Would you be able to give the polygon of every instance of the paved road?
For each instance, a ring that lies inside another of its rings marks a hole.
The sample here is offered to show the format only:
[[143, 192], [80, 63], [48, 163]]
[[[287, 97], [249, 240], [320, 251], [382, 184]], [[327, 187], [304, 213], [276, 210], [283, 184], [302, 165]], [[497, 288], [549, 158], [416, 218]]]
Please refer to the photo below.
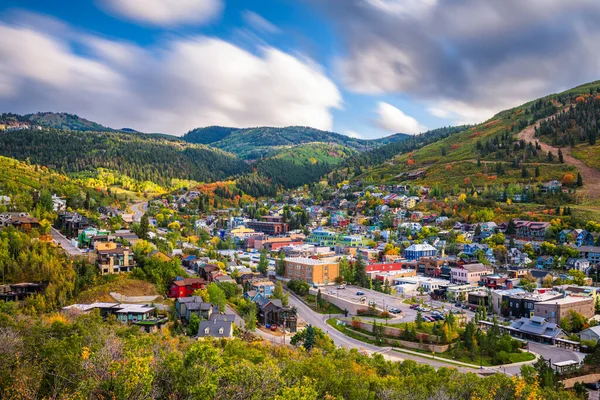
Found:
[[[395, 307], [402, 310], [402, 322], [414, 321], [417, 313], [416, 310], [410, 309], [410, 305], [403, 302], [403, 298], [378, 292], [374, 290], [370, 290], [355, 286], [349, 285], [344, 289], [337, 290], [333, 288], [325, 290], [325, 293], [336, 291], [335, 295], [346, 300], [358, 303], [362, 297], [366, 297], [365, 305], [371, 301], [375, 301], [379, 309], [383, 310], [386, 308]], [[423, 296], [424, 305], [431, 308], [450, 310], [457, 310], [453, 303], [444, 302], [432, 300], [429, 296]], [[468, 320], [474, 317], [474, 313], [468, 310], [460, 310], [465, 312]], [[365, 292], [364, 296], [355, 295], [358, 292]], [[424, 315], [428, 315], [426, 312]]]
[[149, 202], [146, 201], [142, 202], [134, 203], [131, 207], [131, 208], [133, 212], [133, 221], [138, 223], [141, 219], [141, 218], [145, 213], [148, 207], [148, 203]]
[[68, 255], [73, 257], [80, 256], [84, 254], [81, 250], [76, 247], [72, 245], [71, 241], [62, 234], [57, 230], [55, 228], [51, 228], [51, 233], [53, 240], [57, 243], [61, 245], [61, 246]]
[[[406, 359], [410, 359], [420, 363], [431, 365], [435, 368], [444, 367], [452, 367], [464, 372], [477, 372], [476, 368], [460, 367], [441, 361], [405, 353], [399, 353], [394, 351], [389, 347], [380, 347], [368, 344], [349, 337], [326, 324], [327, 315], [322, 315], [315, 312], [311, 309], [301, 300], [290, 293], [290, 305], [297, 308], [299, 317], [303, 319], [306, 323], [318, 327], [327, 333], [332, 339], [337, 346], [348, 348], [355, 348], [370, 354], [379, 353], [383, 355], [386, 359], [394, 361], [401, 361]], [[540, 344], [530, 341], [529, 350], [542, 356], [546, 359], [550, 359], [554, 362], [570, 360], [578, 360], [582, 358], [583, 354], [553, 346]], [[506, 367], [483, 367], [485, 373], [496, 372], [511, 375], [520, 374], [521, 365], [533, 363], [533, 361]]]

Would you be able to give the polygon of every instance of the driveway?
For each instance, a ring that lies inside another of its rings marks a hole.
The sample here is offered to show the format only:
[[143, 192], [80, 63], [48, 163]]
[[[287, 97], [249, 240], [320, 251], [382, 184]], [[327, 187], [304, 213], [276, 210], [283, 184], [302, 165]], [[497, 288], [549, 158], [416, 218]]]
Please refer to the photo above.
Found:
[[80, 256], [84, 254], [81, 250], [76, 247], [72, 245], [71, 241], [67, 238], [64, 235], [54, 228], [51, 228], [51, 234], [54, 241], [61, 246], [64, 251], [70, 256], [73, 257]]

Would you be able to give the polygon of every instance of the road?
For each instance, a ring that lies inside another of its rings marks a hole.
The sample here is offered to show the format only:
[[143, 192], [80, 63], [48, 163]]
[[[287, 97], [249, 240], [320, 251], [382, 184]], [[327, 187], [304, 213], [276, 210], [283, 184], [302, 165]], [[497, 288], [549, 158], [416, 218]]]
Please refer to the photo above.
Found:
[[76, 247], [72, 245], [71, 241], [67, 238], [64, 235], [54, 228], [51, 228], [51, 234], [53, 239], [56, 243], [60, 244], [63, 249], [69, 256], [73, 257], [80, 256], [84, 254], [81, 250]]
[[[358, 303], [362, 297], [366, 297], [365, 305], [372, 301], [376, 303], [378, 309], [383, 310], [387, 308], [394, 307], [399, 308], [402, 312], [402, 321], [414, 321], [416, 317], [417, 311], [410, 308], [409, 304], [403, 302], [403, 298], [386, 294], [372, 290], [350, 285], [345, 289], [335, 290], [335, 295], [346, 300]], [[457, 310], [453, 303], [450, 303], [433, 300], [428, 296], [423, 296], [424, 305], [431, 308], [450, 310]], [[474, 312], [467, 310], [460, 310], [465, 313], [468, 320], [474, 317]], [[356, 295], [357, 292], [362, 292], [366, 294], [363, 296]], [[331, 290], [326, 290], [325, 293], [327, 293]]]
[[148, 203], [149, 202], [146, 201], [142, 202], [134, 203], [131, 207], [131, 208], [133, 212], [133, 221], [138, 223], [141, 219], [141, 218], [145, 213], [148, 208]]
[[[337, 346], [343, 347], [348, 349], [355, 348], [370, 354], [380, 353], [387, 359], [393, 361], [402, 361], [408, 359], [421, 363], [430, 365], [435, 368], [444, 367], [452, 367], [457, 369], [462, 372], [477, 372], [477, 370], [469, 367], [461, 367], [435, 359], [404, 353], [399, 353], [395, 351], [390, 347], [380, 347], [363, 342], [349, 337], [326, 324], [328, 316], [319, 314], [310, 309], [306, 304], [291, 293], [290, 294], [290, 305], [295, 307], [298, 311], [298, 316], [308, 324], [312, 325], [321, 329], [329, 335]], [[581, 359], [583, 355], [579, 353], [553, 346], [540, 344], [534, 342], [530, 342], [529, 347], [530, 351], [542, 356], [546, 359], [551, 359], [553, 363], [558, 361], [577, 360]], [[513, 375], [520, 374], [521, 365], [533, 363], [532, 361], [505, 367], [483, 367], [484, 373], [503, 373], [509, 375]], [[409, 305], [403, 304], [401, 307], [403, 308]]]

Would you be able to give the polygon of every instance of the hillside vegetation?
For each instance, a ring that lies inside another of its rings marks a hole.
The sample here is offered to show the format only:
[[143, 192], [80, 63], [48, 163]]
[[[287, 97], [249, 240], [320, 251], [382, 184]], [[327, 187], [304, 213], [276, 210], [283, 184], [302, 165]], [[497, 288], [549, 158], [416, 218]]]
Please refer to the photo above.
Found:
[[247, 168], [245, 163], [232, 155], [217, 149], [135, 133], [63, 131], [53, 129], [33, 130], [28, 129], [10, 132], [0, 135], [0, 155], [11, 157], [70, 173], [79, 173], [104, 168], [118, 172], [139, 181], [150, 181], [163, 186], [169, 186], [173, 178], [201, 181], [214, 181], [245, 172]]
[[[555, 151], [548, 154], [536, 140], [524, 140], [518, 135], [524, 129], [558, 113], [567, 107], [571, 107], [570, 111], [564, 112], [557, 117], [557, 123], [552, 118], [546, 123], [542, 122], [542, 131], [550, 131], [549, 124], [560, 124], [560, 129], [552, 128], [554, 140], [571, 143], [576, 138], [576, 144], [585, 141], [589, 142], [597, 128], [594, 94], [598, 92], [600, 82], [593, 82], [562, 93], [550, 95], [515, 108], [501, 112], [486, 122], [466, 129], [461, 132], [443, 137], [418, 149], [411, 150], [362, 171], [357, 169], [355, 176], [366, 183], [398, 183], [407, 181], [408, 172], [425, 171], [425, 177], [419, 180], [419, 184], [431, 186], [440, 185], [445, 188], [457, 186], [469, 188], [500, 184], [516, 183], [527, 184], [538, 183], [554, 179], [563, 180], [567, 174], [577, 176], [578, 171], [575, 165], [570, 165]], [[575, 127], [578, 120], [585, 120], [586, 129]], [[582, 113], [578, 118], [575, 114], [578, 106]], [[584, 101], [580, 98], [584, 94]]]

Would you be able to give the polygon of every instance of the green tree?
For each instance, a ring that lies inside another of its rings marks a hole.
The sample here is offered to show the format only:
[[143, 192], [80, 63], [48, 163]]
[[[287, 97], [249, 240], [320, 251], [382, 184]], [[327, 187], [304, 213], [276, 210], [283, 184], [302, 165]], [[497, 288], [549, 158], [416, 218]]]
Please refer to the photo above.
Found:
[[370, 280], [366, 273], [366, 265], [363, 259], [361, 254], [359, 253], [356, 261], [354, 265], [354, 282], [358, 285], [362, 287], [370, 287], [369, 282]]
[[309, 351], [314, 347], [315, 343], [315, 335], [316, 337], [315, 329], [312, 325], [308, 325], [305, 330], [306, 331], [303, 346], [307, 351]]
[[199, 328], [200, 324], [200, 319], [198, 315], [194, 314], [192, 314], [190, 318], [189, 322], [186, 328], [186, 332], [188, 336], [194, 336], [198, 335]]
[[142, 239], [147, 239], [150, 228], [149, 224], [149, 220], [147, 214], [143, 214], [141, 218], [138, 230], [138, 236]]
[[281, 250], [278, 255], [277, 267], [276, 274], [279, 276], [284, 277], [286, 269], [285, 264], [285, 253]]
[[210, 300], [210, 302], [218, 306], [220, 312], [225, 312], [227, 300], [225, 293], [215, 282], [208, 284], [207, 289]]
[[281, 300], [283, 306], [286, 308], [289, 302], [289, 295], [283, 291], [282, 283], [278, 280], [275, 285], [275, 288], [272, 294], [272, 298]]
[[257, 267], [257, 269], [261, 274], [266, 275], [268, 270], [269, 263], [266, 249], [262, 249], [261, 252], [259, 260]]

